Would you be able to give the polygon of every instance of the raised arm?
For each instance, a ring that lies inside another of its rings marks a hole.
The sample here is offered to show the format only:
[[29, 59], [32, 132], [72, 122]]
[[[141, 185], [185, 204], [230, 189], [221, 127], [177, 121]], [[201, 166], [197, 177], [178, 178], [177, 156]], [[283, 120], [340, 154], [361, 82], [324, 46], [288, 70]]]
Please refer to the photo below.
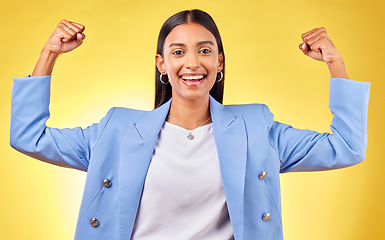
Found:
[[59, 55], [69, 52], [75, 49], [80, 46], [85, 38], [84, 32], [85, 28], [83, 25], [73, 22], [65, 20], [62, 20], [51, 35], [41, 51], [40, 56], [36, 65], [33, 71], [32, 76], [44, 76], [51, 75], [53, 70], [54, 65]]
[[61, 166], [74, 168], [87, 171], [92, 147], [98, 139], [113, 111], [111, 110], [103, 120], [99, 124], [95, 124], [85, 129], [80, 128], [66, 129], [51, 128], [46, 126], [46, 122], [50, 115], [49, 111], [51, 74], [55, 61], [59, 55], [73, 50], [82, 44], [85, 37], [83, 33], [84, 29], [82, 25], [64, 20], [62, 20], [48, 40], [44, 47], [31, 77], [15, 78], [13, 82], [11, 113], [10, 142], [11, 146], [17, 150], [23, 153], [46, 162]]
[[366, 154], [367, 140], [367, 118], [370, 87], [370, 83], [348, 80], [344, 62], [341, 56], [327, 34], [325, 28], [316, 28], [302, 35], [303, 42], [299, 46], [304, 54], [316, 60], [323, 61], [328, 65], [331, 76], [329, 87], [329, 107], [333, 114], [333, 119], [330, 127], [333, 134], [325, 133], [320, 133], [313, 131], [296, 129], [288, 125], [274, 121], [271, 113], [266, 108], [265, 115], [268, 121], [271, 125], [269, 132], [270, 144], [276, 150], [281, 162], [281, 172], [300, 171], [313, 171], [340, 168], [350, 166], [358, 163], [364, 160]]

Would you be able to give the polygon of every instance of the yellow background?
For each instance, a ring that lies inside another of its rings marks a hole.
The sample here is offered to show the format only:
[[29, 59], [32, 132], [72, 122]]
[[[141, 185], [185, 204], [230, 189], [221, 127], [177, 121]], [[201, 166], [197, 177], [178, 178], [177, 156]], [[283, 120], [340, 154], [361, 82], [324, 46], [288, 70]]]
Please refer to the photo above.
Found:
[[385, 98], [383, 72], [385, 64], [384, 55], [385, 5], [383, 0], [370, 1], [338, 0], [306, 1], [302, 0], [250, 1], [197, 0], [193, 1], [122, 1], [69, 0], [65, 1], [28, 0], [18, 1], [2, 0], [0, 4], [0, 77], [1, 81], [0, 144], [1, 195], [0, 200], [0, 239], [18, 239], [59, 240], [72, 239], [85, 180], [85, 173], [53, 166], [34, 160], [15, 151], [9, 145], [9, 125], [12, 78], [25, 76], [31, 73], [43, 45], [59, 21], [64, 18], [85, 24], [87, 37], [83, 46], [71, 53], [61, 56], [56, 65], [52, 85], [51, 118], [47, 124], [57, 127], [87, 126], [100, 120], [111, 106], [122, 106], [149, 110], [153, 108], [154, 88], [154, 57], [157, 37], [160, 27], [167, 18], [180, 10], [198, 8], [208, 11], [217, 23], [223, 38], [227, 62], [227, 71], [224, 103], [266, 103], [279, 121], [291, 124], [295, 127], [328, 132], [331, 116], [328, 107], [328, 81], [329, 75], [326, 65], [306, 57], [298, 49], [301, 34], [315, 27], [324, 26], [344, 58], [351, 79], [372, 82], [368, 127], [368, 148], [365, 162], [357, 166], [335, 171], [308, 173], [281, 174], [284, 235], [286, 240], [316, 240], [335, 239], [342, 240], [385, 239], [385, 180], [384, 173], [385, 163], [383, 155], [385, 133], [383, 123]]

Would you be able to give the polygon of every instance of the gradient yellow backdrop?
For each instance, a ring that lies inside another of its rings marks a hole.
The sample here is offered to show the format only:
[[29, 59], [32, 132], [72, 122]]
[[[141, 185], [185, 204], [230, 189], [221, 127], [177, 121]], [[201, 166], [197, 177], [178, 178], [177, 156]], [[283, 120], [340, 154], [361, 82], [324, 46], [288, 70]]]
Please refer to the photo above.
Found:
[[51, 117], [48, 124], [55, 127], [85, 127], [100, 120], [111, 106], [122, 106], [149, 110], [153, 108], [154, 90], [154, 58], [157, 34], [163, 22], [174, 13], [186, 9], [199, 8], [209, 12], [216, 21], [222, 35], [226, 54], [227, 68], [224, 103], [266, 103], [279, 121], [291, 124], [295, 127], [328, 132], [331, 116], [328, 107], [328, 82], [329, 74], [325, 64], [309, 59], [298, 50], [301, 34], [315, 27], [324, 26], [344, 58], [351, 79], [372, 82], [368, 127], [368, 150], [365, 162], [356, 166], [336, 171], [281, 174], [284, 234], [286, 240], [340, 240], [385, 239], [385, 210], [384, 175], [385, 161], [382, 153], [385, 133], [383, 124], [384, 110], [384, 45], [385, 5], [383, 0], [369, 1], [332, 0], [312, 1], [297, 0], [259, 1], [227, 1], [219, 0], [171, 1], [128, 1], [70, 0], [64, 1], [0, 1], [0, 75], [1, 83], [0, 154], [1, 185], [0, 210], [0, 239], [25, 240], [63, 240], [72, 239], [85, 180], [85, 173], [49, 165], [22, 155], [9, 147], [9, 125], [12, 78], [25, 76], [31, 73], [43, 45], [59, 21], [64, 18], [85, 24], [87, 37], [83, 46], [71, 53], [60, 57], [54, 70], [52, 86]]

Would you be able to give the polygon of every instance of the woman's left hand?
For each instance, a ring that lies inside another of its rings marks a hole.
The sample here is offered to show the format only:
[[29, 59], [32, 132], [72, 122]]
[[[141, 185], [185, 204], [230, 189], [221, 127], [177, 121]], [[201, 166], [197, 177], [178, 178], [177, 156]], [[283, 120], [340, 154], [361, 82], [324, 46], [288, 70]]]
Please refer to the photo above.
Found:
[[301, 35], [303, 42], [299, 46], [300, 50], [306, 55], [316, 60], [323, 61], [328, 65], [331, 76], [332, 77], [348, 78], [346, 71], [344, 62], [340, 54], [329, 37], [327, 33], [325, 28], [321, 27], [322, 28], [316, 28]]
[[332, 42], [327, 33], [325, 28], [321, 27], [322, 28], [316, 28], [301, 35], [303, 42], [298, 46], [303, 52], [306, 55], [316, 60], [323, 61], [327, 63], [331, 63], [337, 60], [342, 60], [341, 56]]

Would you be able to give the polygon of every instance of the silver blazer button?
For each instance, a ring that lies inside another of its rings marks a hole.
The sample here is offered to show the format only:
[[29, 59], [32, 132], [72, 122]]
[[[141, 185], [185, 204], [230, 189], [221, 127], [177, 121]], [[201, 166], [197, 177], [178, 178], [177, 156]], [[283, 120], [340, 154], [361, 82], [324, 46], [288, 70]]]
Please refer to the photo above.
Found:
[[112, 181], [109, 179], [104, 179], [102, 183], [103, 186], [107, 188], [108, 188], [112, 185]]
[[100, 224], [99, 220], [95, 218], [91, 218], [93, 219], [90, 219], [90, 225], [93, 227], [98, 227]]

